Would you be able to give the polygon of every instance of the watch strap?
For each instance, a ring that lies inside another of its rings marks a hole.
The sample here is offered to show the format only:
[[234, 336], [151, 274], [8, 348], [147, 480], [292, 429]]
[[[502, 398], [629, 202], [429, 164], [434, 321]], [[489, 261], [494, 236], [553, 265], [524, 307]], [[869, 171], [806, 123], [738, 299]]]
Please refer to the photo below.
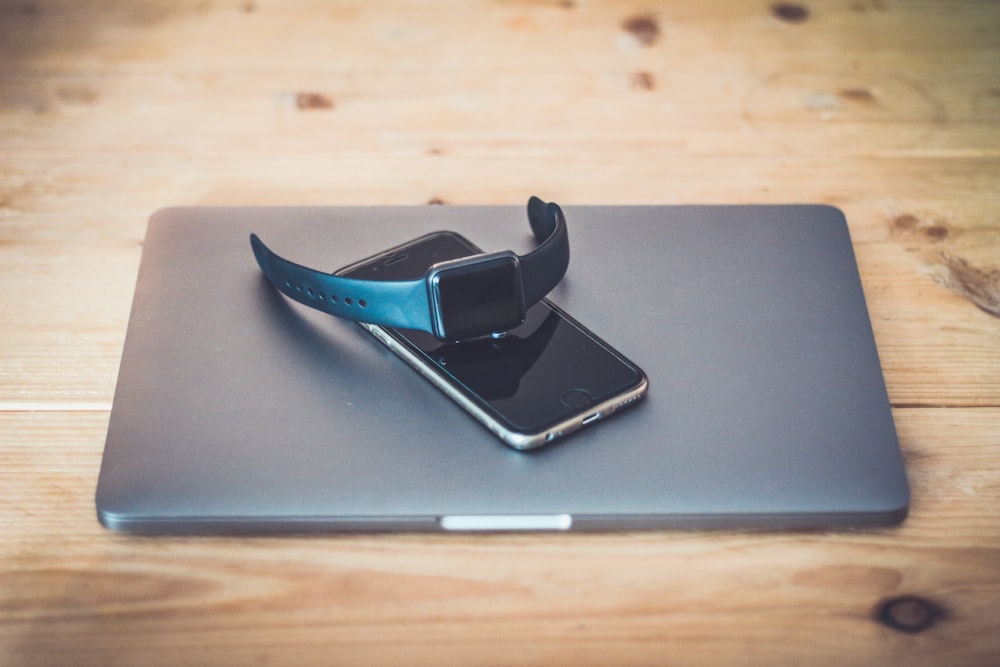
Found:
[[[271, 251], [254, 233], [250, 238], [255, 257], [265, 277], [284, 295], [303, 304], [340, 318], [386, 326], [419, 330], [435, 334], [434, 319], [426, 275], [414, 280], [390, 281], [351, 278], [314, 270], [287, 260]], [[520, 269], [525, 308], [537, 303], [559, 283], [568, 268], [569, 246], [565, 219], [559, 206], [532, 196], [527, 205], [528, 218], [538, 246], [530, 252], [517, 258]]]
[[532, 195], [527, 205], [528, 219], [536, 240], [539, 244], [533, 251], [519, 257], [521, 266], [523, 288], [526, 307], [535, 304], [551, 291], [562, 279], [568, 267], [570, 256], [567, 226], [561, 207], [554, 203], [547, 203]]
[[288, 297], [303, 304], [343, 319], [395, 327], [433, 332], [425, 278], [405, 281], [379, 281], [351, 278], [324, 273], [302, 266], [281, 257], [269, 249], [254, 233], [250, 238], [254, 254], [263, 273], [273, 286]]

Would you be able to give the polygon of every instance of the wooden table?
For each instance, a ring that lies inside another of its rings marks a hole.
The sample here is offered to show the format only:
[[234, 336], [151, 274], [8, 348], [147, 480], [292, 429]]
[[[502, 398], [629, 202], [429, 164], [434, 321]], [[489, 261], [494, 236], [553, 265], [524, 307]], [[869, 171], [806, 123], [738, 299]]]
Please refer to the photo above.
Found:
[[[201, 1], [109, 2], [2, 0], [0, 10], [0, 370], [0, 665], [298, 664], [977, 665], [1000, 661], [1000, 6], [992, 1], [605, 2], [581, 0], [464, 2]], [[841, 207], [848, 217], [913, 491], [911, 516], [898, 528], [857, 532], [743, 533], [654, 532], [598, 535], [344, 536], [261, 538], [135, 538], [103, 531], [95, 520], [93, 496], [147, 216], [171, 204], [521, 204], [531, 192], [564, 203], [660, 203], [825, 202]]]

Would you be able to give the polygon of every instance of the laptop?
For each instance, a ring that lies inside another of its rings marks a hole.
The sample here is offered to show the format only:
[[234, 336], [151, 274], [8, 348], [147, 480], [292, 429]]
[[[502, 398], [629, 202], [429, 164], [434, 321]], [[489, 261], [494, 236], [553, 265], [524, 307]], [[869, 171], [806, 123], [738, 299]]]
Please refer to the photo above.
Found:
[[566, 276], [549, 298], [647, 371], [651, 388], [645, 400], [562, 441], [529, 453], [510, 449], [357, 325], [299, 305], [278, 294], [261, 275], [248, 242], [252, 231], [308, 267], [335, 269], [439, 228], [459, 232], [487, 251], [532, 247], [523, 207], [189, 207], [158, 210], [149, 221], [96, 494], [97, 517], [106, 528], [137, 533], [266, 533], [270, 532], [855, 528], [896, 524], [907, 515], [909, 490], [846, 220], [838, 209], [821, 205], [705, 206], [564, 206], [573, 258]]

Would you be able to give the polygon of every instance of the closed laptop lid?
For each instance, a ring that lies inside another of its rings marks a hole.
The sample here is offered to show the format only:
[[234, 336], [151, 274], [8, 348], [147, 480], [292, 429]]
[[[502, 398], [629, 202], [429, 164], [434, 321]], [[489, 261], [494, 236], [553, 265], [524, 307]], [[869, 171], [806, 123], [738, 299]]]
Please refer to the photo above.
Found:
[[445, 228], [461, 233], [486, 251], [532, 247], [522, 207], [193, 207], [159, 210], [149, 222], [97, 491], [98, 517], [109, 528], [143, 532], [233, 532], [373, 530], [435, 530], [856, 527], [896, 523], [906, 515], [909, 491], [846, 221], [838, 209], [816, 205], [781, 206], [565, 206], [572, 256], [568, 274], [549, 298], [646, 370], [651, 384], [647, 399], [552, 446], [528, 453], [509, 449], [357, 325], [338, 320], [285, 299], [261, 277], [247, 240], [253, 231], [294, 262], [330, 271], [425, 233]]

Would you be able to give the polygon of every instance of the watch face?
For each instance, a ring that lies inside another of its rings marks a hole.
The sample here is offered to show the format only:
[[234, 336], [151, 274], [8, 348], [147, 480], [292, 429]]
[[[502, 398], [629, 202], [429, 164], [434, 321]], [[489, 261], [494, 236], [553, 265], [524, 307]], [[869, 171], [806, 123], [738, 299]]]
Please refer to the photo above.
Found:
[[503, 252], [450, 261], [433, 268], [430, 279], [435, 321], [438, 337], [445, 340], [460, 340], [508, 331], [524, 322], [525, 308], [519, 261], [513, 253]]

